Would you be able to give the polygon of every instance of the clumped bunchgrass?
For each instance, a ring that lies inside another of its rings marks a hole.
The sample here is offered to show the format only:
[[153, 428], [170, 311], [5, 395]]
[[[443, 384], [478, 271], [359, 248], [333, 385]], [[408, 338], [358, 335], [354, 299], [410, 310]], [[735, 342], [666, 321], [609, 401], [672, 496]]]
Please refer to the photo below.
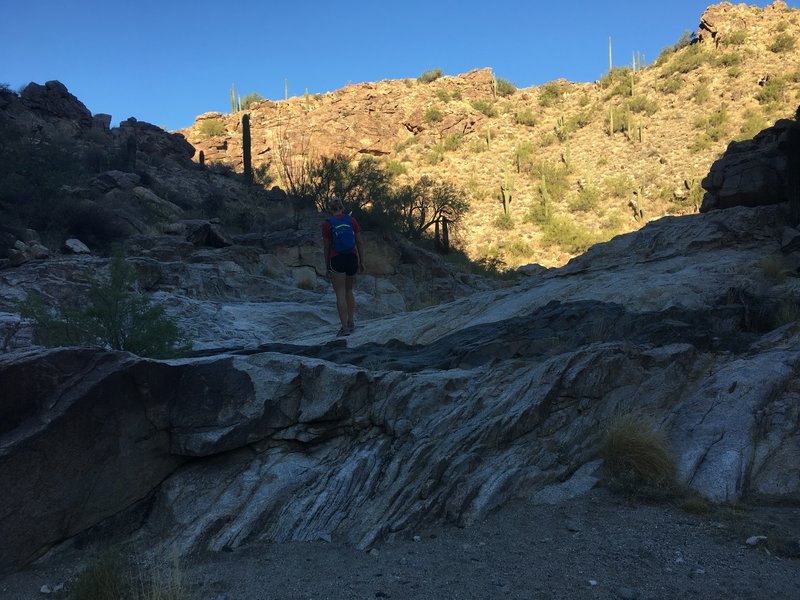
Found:
[[755, 95], [756, 100], [761, 104], [773, 104], [782, 101], [783, 99], [786, 88], [786, 80], [782, 77], [776, 76], [768, 79], [761, 88]]
[[187, 600], [189, 596], [182, 582], [180, 566], [176, 557], [170, 567], [161, 568], [157, 565], [146, 566], [114, 550], [106, 550], [93, 559], [71, 587], [70, 600]]
[[758, 133], [767, 128], [767, 122], [764, 116], [759, 112], [749, 108], [744, 114], [739, 134], [736, 138], [738, 141], [751, 139]]
[[560, 97], [561, 91], [559, 84], [555, 82], [549, 82], [541, 87], [539, 99], [539, 104], [544, 107], [552, 106]]
[[739, 46], [745, 43], [747, 39], [747, 35], [746, 31], [742, 30], [737, 30], [731, 32], [722, 38], [722, 42], [727, 45], [735, 46]]
[[607, 480], [611, 486], [627, 492], [647, 492], [657, 490], [665, 491], [675, 489], [677, 480], [677, 470], [674, 458], [662, 433], [646, 418], [634, 415], [626, 415], [615, 418], [606, 428], [600, 441], [599, 456], [603, 459]]
[[514, 229], [514, 221], [512, 217], [507, 213], [502, 213], [495, 219], [494, 224], [496, 228], [506, 231]]

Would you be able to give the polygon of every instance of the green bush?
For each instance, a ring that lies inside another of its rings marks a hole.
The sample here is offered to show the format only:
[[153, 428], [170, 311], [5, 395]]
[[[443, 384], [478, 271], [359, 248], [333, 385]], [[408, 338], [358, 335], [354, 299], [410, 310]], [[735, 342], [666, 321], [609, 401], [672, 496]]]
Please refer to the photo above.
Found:
[[658, 104], [654, 101], [642, 95], [635, 95], [627, 102], [627, 106], [630, 111], [636, 113], [644, 113], [648, 115], [654, 114], [658, 109]]
[[[564, 198], [569, 188], [569, 173], [567, 167], [560, 163], [543, 161], [532, 166], [531, 173], [531, 178], [541, 186], [543, 182], [550, 199], [554, 201], [559, 201]], [[540, 196], [543, 196], [542, 191], [540, 188]]]
[[708, 85], [704, 83], [700, 83], [695, 89], [693, 93], [693, 98], [696, 103], [700, 104], [704, 104], [710, 100], [711, 93]]
[[425, 122], [430, 124], [434, 123], [441, 122], [443, 118], [442, 112], [436, 107], [431, 107], [426, 110], [424, 114], [423, 118]]
[[443, 69], [430, 69], [423, 72], [417, 79], [418, 82], [427, 84], [432, 82], [442, 77], [443, 75]]
[[207, 138], [223, 134], [225, 131], [225, 126], [219, 119], [206, 119], [201, 122], [199, 126], [199, 131], [202, 136]]
[[537, 123], [537, 117], [528, 107], [522, 110], [515, 113], [515, 121], [517, 124], [524, 125], [530, 127], [534, 127]]
[[730, 67], [737, 66], [741, 64], [742, 59], [741, 55], [735, 52], [729, 52], [721, 55], [717, 60], [717, 64], [724, 67]]
[[392, 159], [387, 159], [385, 162], [385, 169], [387, 173], [393, 177], [396, 176], [405, 174], [407, 170], [406, 166], [400, 161]]
[[772, 104], [782, 101], [786, 88], [786, 80], [782, 77], [771, 77], [755, 95], [756, 100], [761, 104]]
[[55, 309], [48, 308], [38, 296], [29, 296], [20, 308], [21, 315], [34, 321], [37, 340], [45, 346], [63, 346], [84, 345], [126, 351], [143, 356], [155, 358], [170, 358], [185, 354], [190, 348], [176, 323], [167, 316], [163, 306], [151, 304], [147, 297], [130, 290], [137, 280], [135, 269], [125, 261], [119, 252], [111, 259], [108, 282], [92, 281], [85, 303], [78, 306], [63, 302]]
[[674, 45], [668, 46], [663, 49], [657, 58], [654, 64], [658, 65], [662, 64], [674, 54], [683, 49], [691, 45], [694, 37], [691, 31], [685, 31], [684, 32], [679, 39]]
[[611, 196], [618, 198], [623, 198], [627, 196], [636, 189], [636, 183], [633, 179], [626, 175], [618, 175], [607, 177], [604, 182], [606, 189]]
[[735, 138], [739, 141], [752, 139], [758, 133], [767, 128], [768, 124], [765, 118], [762, 114], [751, 109], [749, 109], [745, 112], [739, 135]]
[[546, 107], [552, 106], [560, 97], [561, 91], [559, 84], [555, 82], [549, 82], [542, 86], [540, 90], [539, 103], [541, 106]]
[[265, 100], [261, 95], [256, 92], [252, 92], [244, 97], [241, 101], [241, 110], [246, 110], [250, 108], [254, 103], [259, 102]]
[[517, 87], [514, 84], [507, 80], [502, 78], [496, 78], [496, 88], [497, 94], [503, 97], [507, 97], [512, 95], [517, 91]]
[[667, 94], [675, 94], [681, 88], [683, 84], [683, 80], [678, 76], [672, 76], [662, 81], [661, 83], [657, 84], [657, 89], [661, 92]]
[[729, 34], [722, 38], [722, 42], [728, 45], [736, 46], [743, 45], [747, 39], [747, 35], [746, 31], [742, 30], [737, 30], [729, 33]]
[[572, 211], [577, 212], [590, 212], [596, 210], [599, 205], [601, 196], [599, 191], [595, 186], [588, 185], [581, 188], [575, 197], [570, 201], [569, 206]]
[[444, 141], [443, 146], [445, 151], [454, 151], [458, 149], [461, 145], [463, 141], [463, 135], [460, 133], [455, 133], [446, 137]]
[[793, 49], [796, 45], [796, 41], [794, 37], [787, 33], [783, 32], [777, 35], [772, 44], [768, 45], [768, 49], [774, 53], [782, 53]]
[[450, 94], [447, 90], [443, 89], [438, 89], [435, 93], [436, 97], [443, 102], [446, 103], [450, 102], [451, 98]]
[[486, 100], [479, 99], [471, 101], [471, 105], [472, 107], [488, 117], [496, 117], [498, 113], [494, 105]]
[[573, 254], [583, 253], [590, 247], [599, 241], [598, 237], [590, 233], [571, 218], [560, 215], [554, 215], [542, 225], [543, 240], [545, 244], [559, 246], [566, 252]]
[[700, 44], [692, 44], [676, 53], [663, 68], [662, 73], [662, 77], [669, 77], [679, 73], [686, 74], [696, 69], [709, 60], [712, 55], [704, 50]]

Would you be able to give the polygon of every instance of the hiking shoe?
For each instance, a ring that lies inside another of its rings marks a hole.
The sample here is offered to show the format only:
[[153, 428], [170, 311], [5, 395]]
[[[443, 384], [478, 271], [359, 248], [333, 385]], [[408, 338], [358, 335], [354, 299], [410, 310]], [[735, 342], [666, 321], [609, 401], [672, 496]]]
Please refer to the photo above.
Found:
[[355, 329], [355, 325], [353, 320], [349, 321], [347, 327], [351, 334]]
[[340, 337], [349, 336], [351, 332], [349, 328], [345, 327], [342, 327], [337, 334], [337, 337]]

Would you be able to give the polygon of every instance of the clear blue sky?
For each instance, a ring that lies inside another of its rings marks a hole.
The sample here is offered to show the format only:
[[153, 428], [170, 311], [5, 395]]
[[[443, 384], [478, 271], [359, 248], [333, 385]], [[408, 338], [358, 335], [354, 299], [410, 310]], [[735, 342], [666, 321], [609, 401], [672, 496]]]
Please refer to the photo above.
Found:
[[485, 66], [522, 88], [562, 77], [574, 81], [593, 81], [608, 68], [608, 37], [612, 38], [614, 65], [629, 64], [635, 51], [651, 62], [665, 46], [675, 43], [684, 31], [695, 31], [708, 2], [700, 0], [556, 0], [545, 2], [533, 0], [460, 1], [412, 0], [385, 2], [379, 0], [346, 2], [307, 0], [212, 2], [205, 0], [141, 0], [137, 2], [82, 0], [1, 0], [3, 51], [0, 61], [0, 81], [18, 90], [30, 81], [60, 80], [94, 113], [111, 113], [114, 124], [131, 116], [171, 130], [189, 126], [201, 112], [230, 110], [230, 88], [234, 82], [240, 97], [254, 91], [269, 99], [283, 99], [286, 80], [290, 96], [334, 91], [350, 83], [416, 77], [429, 68], [440, 68], [449, 76]]

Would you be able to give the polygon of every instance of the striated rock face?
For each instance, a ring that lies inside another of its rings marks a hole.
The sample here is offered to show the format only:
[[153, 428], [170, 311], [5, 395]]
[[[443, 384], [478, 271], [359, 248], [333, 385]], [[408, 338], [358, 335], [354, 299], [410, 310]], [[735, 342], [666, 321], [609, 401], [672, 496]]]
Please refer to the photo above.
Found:
[[[562, 269], [549, 270], [508, 289], [485, 292], [413, 313], [358, 322], [357, 331], [345, 341], [333, 339], [331, 325], [300, 319], [304, 326], [274, 328], [266, 342], [236, 349], [236, 327], [218, 327], [213, 334], [218, 348], [228, 342], [228, 351], [179, 360], [155, 361], [96, 350], [29, 350], [0, 357], [1, 398], [0, 481], [17, 481], [0, 503], [1, 568], [22, 564], [85, 527], [149, 498], [137, 537], [156, 551], [225, 550], [256, 541], [337, 539], [365, 549], [403, 529], [425, 522], [454, 522], [467, 525], [514, 497], [552, 503], [590, 488], [602, 474], [596, 451], [603, 429], [618, 415], [646, 415], [664, 432], [675, 455], [680, 479], [714, 501], [760, 496], [800, 500], [800, 326], [777, 317], [794, 297], [796, 270], [770, 280], [761, 265], [780, 254], [785, 221], [780, 207], [739, 208], [680, 218], [666, 218], [594, 248]], [[256, 320], [256, 306], [276, 324], [302, 305], [266, 299], [259, 303], [197, 303], [193, 318], [199, 327]], [[781, 260], [798, 262], [792, 252]]]

